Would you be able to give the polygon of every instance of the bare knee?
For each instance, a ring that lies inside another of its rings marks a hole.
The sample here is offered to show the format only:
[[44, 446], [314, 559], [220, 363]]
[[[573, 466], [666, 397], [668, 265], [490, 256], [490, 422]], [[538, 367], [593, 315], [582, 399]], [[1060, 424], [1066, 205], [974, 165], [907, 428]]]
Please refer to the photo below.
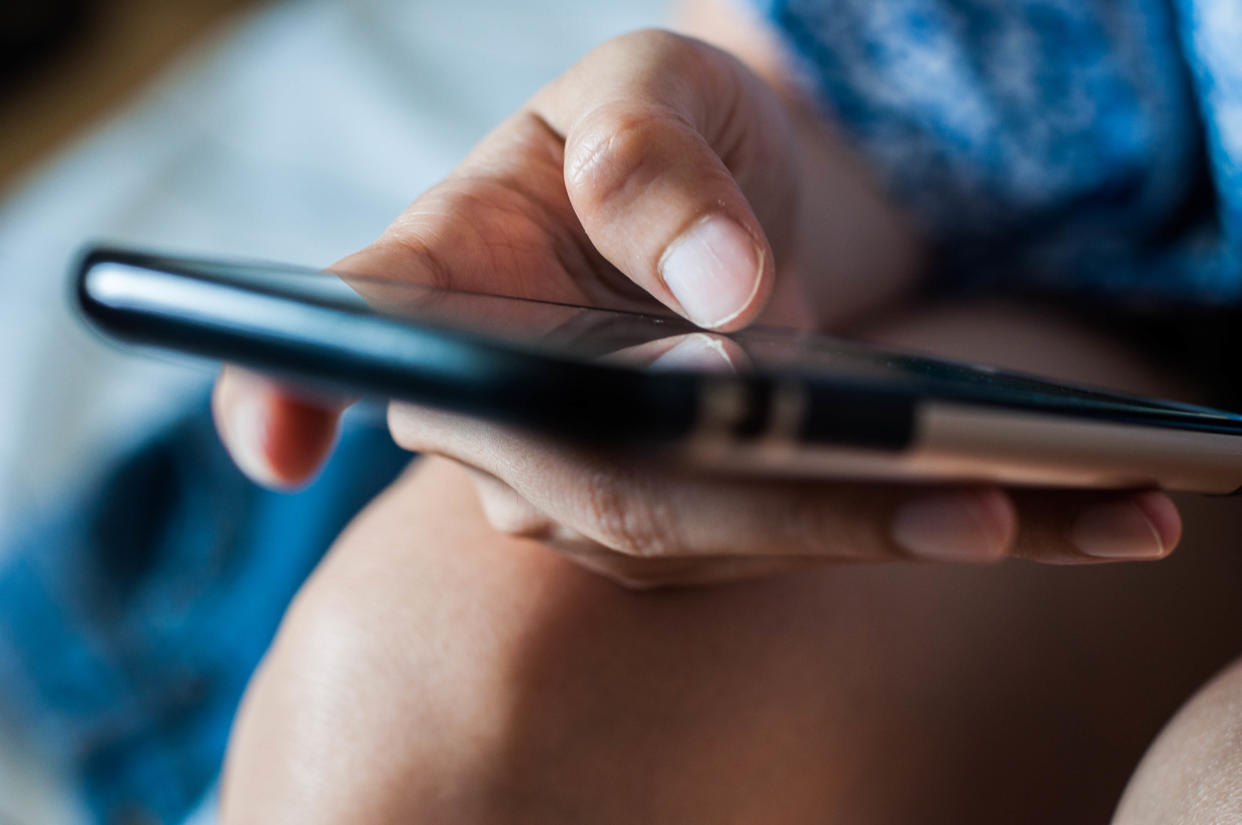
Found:
[[1173, 823], [1188, 825], [1242, 821], [1242, 661], [1238, 661], [1211, 681], [1185, 705], [1165, 728], [1145, 756], [1126, 791], [1114, 820], [1115, 825], [1150, 825]]
[[[374, 823], [420, 821], [486, 821], [466, 814], [467, 797], [456, 795], [456, 788], [476, 790], [483, 782], [468, 782], [462, 771], [476, 766], [468, 749], [481, 746], [500, 712], [479, 676], [489, 670], [489, 638], [460, 597], [461, 581], [451, 581], [452, 567], [436, 567], [414, 546], [404, 567], [385, 571], [384, 547], [405, 546], [392, 507], [412, 480], [402, 479], [354, 522], [288, 610], [274, 643], [250, 685], [233, 730], [222, 788], [223, 822]], [[410, 502], [411, 525], [419, 524], [418, 502]], [[449, 598], [435, 598], [442, 588]], [[481, 612], [498, 606], [478, 605]]]
[[[779, 582], [706, 592], [650, 595], [624, 591], [533, 544], [494, 536], [454, 492], [460, 473], [432, 469], [436, 477], [403, 481], [348, 531], [289, 613], [235, 725], [222, 805], [225, 822], [371, 823], [420, 821], [513, 822], [820, 821], [825, 795], [832, 792], [816, 729], [829, 724], [822, 680], [804, 670], [811, 658], [778, 642], [782, 625], [799, 623]], [[418, 496], [408, 496], [399, 486], [421, 484]]]

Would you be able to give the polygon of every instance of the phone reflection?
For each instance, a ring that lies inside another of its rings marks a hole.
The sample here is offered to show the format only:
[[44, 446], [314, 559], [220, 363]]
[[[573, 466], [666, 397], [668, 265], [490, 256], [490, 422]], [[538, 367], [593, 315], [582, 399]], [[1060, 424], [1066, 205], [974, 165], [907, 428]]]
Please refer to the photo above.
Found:
[[602, 360], [647, 367], [653, 370], [708, 372], [730, 374], [748, 371], [752, 365], [750, 359], [736, 342], [722, 335], [699, 331], [670, 336], [626, 347], [604, 356]]
[[393, 280], [333, 271], [372, 311], [383, 315], [469, 331], [483, 336], [499, 337], [517, 344], [548, 347], [563, 355], [654, 369], [722, 373], [739, 373], [749, 370], [753, 364], [738, 342], [720, 334], [703, 331], [674, 315], [641, 314], [492, 295], [444, 290]]
[[274, 292], [450, 331], [454, 336], [473, 335], [482, 343], [497, 341], [561, 359], [594, 360], [686, 372], [757, 372], [813, 381], [854, 381], [903, 388], [925, 395], [1008, 403], [1064, 406], [1123, 414], [1135, 413], [1215, 418], [1228, 414], [1180, 403], [1139, 398], [982, 366], [930, 358], [914, 353], [888, 351], [859, 343], [797, 330], [758, 326], [727, 335], [705, 332], [654, 303], [649, 313], [581, 307], [523, 298], [451, 291], [372, 274], [247, 265], [195, 264], [178, 263], [173, 271], [185, 269]]

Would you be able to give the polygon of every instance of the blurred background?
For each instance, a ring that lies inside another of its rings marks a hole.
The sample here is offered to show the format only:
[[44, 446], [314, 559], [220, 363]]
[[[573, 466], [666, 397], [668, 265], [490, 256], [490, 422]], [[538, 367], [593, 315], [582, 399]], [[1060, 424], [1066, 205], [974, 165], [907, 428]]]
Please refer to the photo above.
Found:
[[[623, 31], [665, 21], [664, 0], [522, 0], [387, 0], [255, 2], [242, 0], [10, 0], [0, 5], [0, 497], [0, 538], [56, 510], [84, 478], [202, 397], [211, 372], [168, 358], [142, 356], [107, 345], [79, 324], [68, 301], [68, 270], [84, 242], [106, 240], [174, 251], [263, 258], [322, 267], [371, 240], [412, 198], [447, 172], [476, 140], [533, 92], [597, 43]], [[89, 809], [58, 756], [13, 708], [0, 708], [0, 824], [165, 821], [166, 814], [144, 808], [141, 798]], [[0, 636], [0, 677], [17, 661]], [[210, 782], [187, 790], [209, 796]]]
[[[293, 592], [340, 527], [409, 457], [392, 447], [380, 420], [346, 428], [337, 456], [310, 489], [290, 496], [259, 491], [232, 468], [213, 433], [206, 402], [212, 367], [110, 346], [79, 323], [69, 300], [69, 273], [84, 243], [106, 241], [166, 251], [325, 266], [371, 241], [412, 198], [444, 176], [485, 132], [596, 44], [627, 30], [667, 23], [666, 0], [0, 0], [0, 825], [213, 822], [214, 784], [237, 700]], [[965, 117], [947, 135], [965, 166], [1000, 170], [973, 212], [1005, 211], [998, 246], [1054, 275], [1099, 275], [1101, 293], [1122, 293], [1150, 274], [1162, 321], [1097, 317], [1177, 375], [1215, 389], [1222, 405], [1242, 406], [1236, 374], [1237, 155], [1199, 132], [1240, 123], [1235, 98], [1212, 106], [1212, 71], [1242, 87], [1234, 60], [1239, 2], [1098, 4], [1112, 28], [1098, 33], [1085, 3], [1031, 3], [1088, 26], [1086, 39], [1026, 38], [1018, 26], [993, 57], [1002, 72], [959, 73], [938, 49], [914, 50], [891, 66], [914, 79], [906, 105], [932, 108], [959, 92]], [[1187, 297], [1194, 284], [1167, 277], [1189, 262], [1224, 303], [1179, 318], [1166, 301]], [[1181, 616], [1205, 626], [1236, 627], [1236, 598], [1202, 599], [1187, 591]], [[971, 239], [971, 226], [955, 209], [976, 193], [928, 186], [955, 238]], [[1017, 82], [1047, 70], [1068, 114], [1044, 123], [1042, 85]], [[1117, 71], [1096, 59], [1076, 94], [1061, 94], [1083, 55], [1115, 47]], [[1236, 547], [1231, 520], [1198, 527], [1201, 542]], [[1013, 120], [976, 103], [1000, 88]], [[1150, 615], [1170, 646], [1168, 604]], [[1063, 646], [1074, 656], [1088, 655], [1075, 626]], [[1071, 310], [1056, 290], [1082, 284], [1048, 284], [1058, 309]], [[1188, 16], [1180, 36], [1166, 11]], [[1151, 636], [1133, 648], [1147, 665]], [[875, 157], [890, 148], [879, 129]], [[1116, 119], [1099, 114], [1123, 101]]]

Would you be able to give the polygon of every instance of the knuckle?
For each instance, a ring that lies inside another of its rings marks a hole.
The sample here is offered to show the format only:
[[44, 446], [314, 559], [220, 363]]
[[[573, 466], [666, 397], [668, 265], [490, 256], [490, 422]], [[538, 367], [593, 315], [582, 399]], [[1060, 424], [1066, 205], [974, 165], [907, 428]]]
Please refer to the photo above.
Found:
[[620, 35], [604, 43], [590, 55], [588, 59], [604, 61], [611, 65], [619, 58], [624, 59], [626, 65], [637, 65], [653, 68], [674, 67], [698, 51], [698, 42], [688, 37], [661, 28], [647, 27]]
[[548, 517], [521, 499], [513, 491], [494, 489], [492, 484], [476, 484], [481, 505], [488, 523], [499, 532], [512, 537], [545, 540], [553, 534], [555, 527]]
[[781, 535], [786, 546], [783, 550], [797, 555], [854, 558], [872, 555], [877, 544], [873, 537], [875, 515], [867, 506], [857, 502], [847, 508], [818, 497], [794, 497], [786, 507], [780, 522], [784, 526]]
[[629, 557], [651, 557], [667, 555], [671, 549], [666, 517], [661, 506], [653, 506], [651, 499], [639, 482], [615, 471], [604, 469], [597, 469], [588, 475], [584, 490], [587, 515], [592, 527], [591, 531], [602, 544]]
[[533, 511], [521, 511], [516, 508], [504, 506], [495, 509], [485, 501], [484, 508], [489, 523], [496, 531], [515, 538], [544, 540], [554, 533], [549, 519]]
[[800, 554], [817, 555], [830, 553], [837, 541], [820, 508], [811, 506], [794, 506], [789, 509], [784, 520], [785, 528], [784, 533], [791, 550]]
[[626, 43], [634, 43], [642, 45], [655, 44], [660, 45], [687, 42], [686, 38], [665, 29], [654, 27], [644, 27], [621, 35], [615, 38], [616, 41]]
[[[371, 246], [375, 248], [385, 248], [399, 251], [400, 255], [407, 260], [419, 262], [417, 279], [420, 285], [438, 289], [452, 289], [456, 281], [450, 260], [444, 255], [446, 244], [435, 241], [428, 236], [424, 218], [429, 207], [425, 203], [422, 209], [412, 207], [396, 219]], [[434, 190], [421, 198], [429, 203], [437, 197]]]
[[602, 105], [586, 116], [569, 135], [566, 146], [565, 179], [571, 198], [583, 208], [598, 208], [629, 190], [649, 183], [655, 173], [658, 152], [672, 123], [676, 122], [676, 115], [665, 107], [631, 103], [610, 103]]

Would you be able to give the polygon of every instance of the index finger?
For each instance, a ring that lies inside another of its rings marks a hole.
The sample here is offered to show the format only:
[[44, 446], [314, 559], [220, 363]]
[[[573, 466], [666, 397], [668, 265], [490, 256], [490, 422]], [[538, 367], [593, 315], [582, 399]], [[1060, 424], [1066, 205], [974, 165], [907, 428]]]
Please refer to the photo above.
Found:
[[412, 405], [390, 404], [389, 423], [397, 442], [408, 448], [445, 455], [500, 479], [547, 517], [619, 553], [648, 557], [745, 556], [799, 556], [841, 561], [888, 561], [906, 559], [984, 563], [1012, 556], [1057, 564], [1158, 559], [1170, 553], [1180, 538], [1181, 523], [1174, 503], [1159, 491], [1012, 491], [987, 483], [930, 485], [841, 481], [800, 481], [703, 473], [651, 458], [616, 455]]

